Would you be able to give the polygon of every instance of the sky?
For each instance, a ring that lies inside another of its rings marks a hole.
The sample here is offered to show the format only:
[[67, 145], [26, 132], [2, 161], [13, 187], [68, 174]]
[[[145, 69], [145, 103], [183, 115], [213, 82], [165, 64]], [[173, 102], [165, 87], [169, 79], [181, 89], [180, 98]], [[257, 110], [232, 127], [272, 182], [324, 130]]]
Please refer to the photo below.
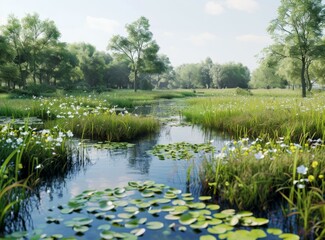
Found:
[[153, 38], [160, 47], [159, 53], [167, 55], [174, 67], [189, 63], [199, 63], [209, 57], [216, 63], [223, 64], [229, 62], [239, 62], [246, 66], [252, 71], [258, 67], [259, 55], [263, 49], [273, 43], [267, 31], [270, 21], [276, 18], [280, 0], [0, 0], [0, 25], [5, 24], [7, 17], [11, 14], [21, 19], [29, 13], [38, 13], [41, 20], [49, 19], [54, 21], [61, 34], [60, 41], [71, 43], [76, 42], [84, 42], [92, 44], [100, 51], [107, 51], [107, 46], [112, 36], [117, 34], [127, 36], [125, 29], [126, 24], [130, 24], [143, 16], [149, 20], [150, 26], [149, 30], [153, 33]]

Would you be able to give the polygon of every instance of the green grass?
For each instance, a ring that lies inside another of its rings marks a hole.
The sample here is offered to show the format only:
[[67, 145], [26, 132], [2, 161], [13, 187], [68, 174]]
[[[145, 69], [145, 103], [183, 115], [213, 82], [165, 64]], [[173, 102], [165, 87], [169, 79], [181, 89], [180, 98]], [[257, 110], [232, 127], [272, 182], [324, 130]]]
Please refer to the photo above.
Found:
[[290, 209], [287, 209], [285, 203], [283, 207], [288, 215], [297, 215], [305, 235], [314, 234], [320, 237], [324, 237], [323, 230], [325, 226], [324, 215], [325, 207], [324, 200], [325, 182], [324, 178], [325, 172], [325, 145], [311, 145], [307, 144], [303, 146], [287, 142], [290, 140], [267, 141], [260, 139], [251, 142], [247, 139], [243, 139], [238, 141], [233, 141], [224, 147], [221, 153], [212, 158], [206, 158], [200, 166], [200, 173], [202, 184], [208, 189], [212, 190], [219, 201], [226, 201], [242, 210], [253, 209], [266, 210], [274, 203], [281, 199], [289, 202]]
[[46, 122], [45, 125], [47, 128], [51, 128], [54, 126], [60, 126], [60, 128], [67, 129], [71, 130], [74, 134], [74, 135], [83, 139], [88, 139], [104, 141], [126, 141], [134, 139], [157, 132], [159, 128], [159, 122], [155, 119], [151, 117], [147, 117], [135, 116], [127, 114], [123, 115], [113, 113], [105, 112], [107, 113], [95, 114], [90, 114], [86, 116], [81, 116], [80, 118], [66, 119], [59, 119], [51, 121]]
[[68, 140], [73, 136], [71, 132], [65, 132], [56, 127], [49, 129], [37, 130], [29, 126], [27, 121], [24, 126], [19, 127], [11, 124], [0, 125], [0, 232], [4, 231], [6, 217], [9, 211], [15, 213], [19, 210], [18, 203], [27, 196], [24, 191], [29, 188], [43, 176], [48, 176], [62, 171], [72, 160], [70, 156], [71, 150], [71, 144], [67, 144]]
[[197, 98], [188, 100], [190, 106], [182, 112], [187, 120], [193, 123], [202, 125], [207, 128], [211, 128], [220, 131], [227, 132], [235, 138], [247, 136], [255, 137], [267, 135], [269, 137], [274, 138], [284, 136], [288, 137], [296, 141], [302, 140], [309, 137], [314, 138], [324, 138], [325, 132], [325, 110], [324, 105], [325, 99], [325, 95], [320, 93], [304, 99], [296, 96], [296, 92], [287, 90], [282, 92], [278, 90], [274, 91], [268, 90], [252, 91], [253, 96], [247, 96], [235, 95], [235, 91], [232, 96], [229, 90], [214, 91], [215, 97], [209, 97]]

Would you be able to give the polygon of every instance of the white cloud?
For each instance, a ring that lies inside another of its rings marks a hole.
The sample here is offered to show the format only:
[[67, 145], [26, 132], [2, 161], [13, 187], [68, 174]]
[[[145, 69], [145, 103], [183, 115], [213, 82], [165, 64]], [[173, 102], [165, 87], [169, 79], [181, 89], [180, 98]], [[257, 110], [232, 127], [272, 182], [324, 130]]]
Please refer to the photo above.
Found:
[[218, 15], [224, 12], [224, 8], [221, 2], [213, 1], [208, 1], [205, 5], [205, 11], [209, 14], [214, 15]]
[[241, 11], [252, 12], [258, 9], [259, 6], [256, 0], [226, 0], [226, 4], [228, 8], [233, 9], [235, 9]]
[[259, 43], [270, 43], [271, 41], [270, 37], [262, 35], [247, 34], [245, 35], [241, 35], [236, 37], [236, 40], [242, 42]]
[[213, 34], [208, 32], [205, 32], [197, 35], [193, 35], [190, 37], [190, 41], [194, 44], [199, 46], [203, 46], [204, 45], [208, 42], [209, 42], [213, 41], [217, 39], [217, 36]]
[[97, 18], [89, 16], [87, 16], [86, 21], [87, 26], [90, 28], [107, 32], [112, 33], [116, 32], [116, 29], [119, 28], [120, 25], [118, 21], [104, 18]]

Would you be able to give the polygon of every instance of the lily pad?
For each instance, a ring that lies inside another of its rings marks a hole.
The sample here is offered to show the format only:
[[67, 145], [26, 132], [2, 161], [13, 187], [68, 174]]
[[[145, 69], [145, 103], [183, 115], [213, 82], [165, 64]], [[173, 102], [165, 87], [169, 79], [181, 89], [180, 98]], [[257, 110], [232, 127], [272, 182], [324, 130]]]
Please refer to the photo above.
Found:
[[279, 235], [283, 233], [281, 229], [273, 228], [268, 228], [267, 231], [267, 233], [275, 235]]
[[154, 221], [150, 221], [152, 222], [147, 222], [146, 225], [147, 228], [152, 230], [156, 230], [160, 229], [164, 227], [164, 224], [162, 222]]
[[186, 213], [182, 215], [181, 216], [179, 220], [179, 222], [183, 225], [189, 225], [197, 221], [197, 218], [193, 217], [194, 216], [190, 213]]
[[89, 230], [89, 227], [85, 226], [75, 226], [73, 229], [74, 231], [79, 233], [83, 233]]
[[299, 240], [300, 238], [298, 235], [290, 233], [286, 233], [279, 235], [280, 238], [286, 240]]
[[214, 236], [210, 235], [202, 235], [201, 237], [200, 235], [200, 240], [216, 240], [216, 238]]
[[220, 208], [220, 206], [216, 204], [209, 204], [211, 205], [207, 205], [206, 208], [210, 210], [219, 210]]
[[131, 234], [134, 234], [136, 236], [142, 236], [145, 232], [146, 231], [145, 228], [137, 228], [139, 229], [135, 229], [131, 231]]
[[212, 200], [210, 199], [213, 197], [209, 196], [201, 196], [200, 195], [199, 200], [204, 201]]

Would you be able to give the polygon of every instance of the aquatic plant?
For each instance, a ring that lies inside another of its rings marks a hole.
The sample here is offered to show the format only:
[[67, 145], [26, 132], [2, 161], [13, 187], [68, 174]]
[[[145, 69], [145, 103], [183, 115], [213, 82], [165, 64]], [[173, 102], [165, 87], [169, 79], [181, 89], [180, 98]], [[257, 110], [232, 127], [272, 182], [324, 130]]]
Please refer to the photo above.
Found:
[[67, 165], [67, 160], [71, 146], [66, 143], [73, 135], [71, 131], [64, 132], [57, 127], [50, 130], [48, 129], [38, 130], [29, 126], [27, 121], [24, 126], [16, 126], [12, 124], [0, 125], [0, 213], [0, 232], [5, 226], [4, 222], [8, 212], [16, 213], [20, 208], [15, 206], [26, 197], [25, 190], [30, 188], [39, 177], [55, 172], [60, 171], [62, 167]]
[[307, 235], [318, 231], [318, 235], [324, 236], [321, 229], [324, 225], [324, 169], [325, 164], [324, 153], [324, 146], [321, 141], [310, 141], [304, 145], [294, 144], [283, 138], [281, 138], [276, 141], [266, 141], [262, 139], [249, 140], [247, 137], [240, 140], [228, 142], [221, 152], [217, 154], [212, 158], [206, 158], [201, 167], [201, 177], [203, 185], [211, 187], [218, 198], [226, 200], [242, 209], [256, 208], [256, 206], [260, 206], [261, 210], [269, 208], [270, 204], [278, 199], [279, 193], [287, 200], [290, 206], [289, 215], [297, 214], [302, 221], [301, 225]]
[[[54, 170], [60, 161], [65, 161], [70, 147], [65, 143], [74, 136], [71, 131], [63, 131], [58, 127], [56, 126], [51, 129], [45, 129], [39, 130], [31, 127], [27, 124], [24, 126], [16, 127], [10, 123], [6, 125], [0, 126], [0, 144], [1, 148], [0, 153], [0, 158], [5, 159], [13, 152], [20, 155], [20, 169], [16, 169], [17, 167], [13, 170], [14, 174], [23, 173], [27, 176], [35, 171], [35, 169], [41, 170], [50, 169]], [[17, 152], [13, 150], [18, 149]]]
[[13, 208], [20, 200], [19, 196], [17, 192], [17, 188], [20, 192], [22, 196], [24, 189], [28, 188], [27, 184], [27, 180], [19, 180], [18, 174], [12, 174], [11, 168], [14, 164], [16, 171], [19, 171], [21, 164], [21, 154], [17, 154], [18, 152], [23, 150], [19, 147], [10, 154], [6, 158], [1, 164], [0, 171], [0, 233], [5, 227], [5, 218], [9, 211], [14, 211], [15, 209]]
[[300, 220], [303, 222], [304, 231], [304, 235], [308, 237], [312, 232], [319, 239], [323, 239], [325, 236], [325, 221], [324, 217], [325, 209], [325, 198], [324, 194], [325, 190], [325, 185], [324, 176], [325, 170], [319, 167], [319, 161], [315, 160], [310, 163], [306, 166], [297, 164], [297, 155], [294, 160], [292, 171], [292, 182], [291, 186], [277, 189], [288, 203], [290, 208], [286, 211], [288, 215], [298, 215]]
[[161, 144], [154, 146], [154, 148], [148, 152], [158, 157], [161, 160], [169, 159], [178, 160], [189, 160], [193, 158], [195, 154], [200, 153], [204, 153], [211, 152], [216, 148], [210, 144], [212, 143], [194, 144], [193, 144], [186, 142], [177, 142], [179, 143], [165, 144]]
[[[218, 239], [256, 239], [270, 236], [274, 239], [300, 239], [296, 234], [284, 233], [279, 229], [270, 228], [265, 231], [259, 226], [264, 226], [268, 223], [268, 219], [255, 217], [248, 211], [237, 212], [233, 209], [220, 209], [219, 205], [210, 201], [211, 196], [200, 196], [199, 201], [195, 201], [191, 193], [184, 193], [180, 190], [163, 184], [159, 184], [152, 181], [141, 182], [132, 180], [127, 186], [98, 190], [86, 190], [72, 199], [68, 203], [61, 205], [50, 213], [45, 220], [51, 227], [43, 230], [37, 229], [33, 232], [15, 232], [6, 236], [5, 239], [15, 239], [26, 237], [34, 239], [55, 238], [64, 238], [75, 239], [79, 236], [106, 239], [120, 238], [125, 239], [135, 239], [142, 237], [149, 239], [159, 238], [164, 239], [176, 238], [183, 239]], [[55, 229], [48, 234], [46, 230]]]

